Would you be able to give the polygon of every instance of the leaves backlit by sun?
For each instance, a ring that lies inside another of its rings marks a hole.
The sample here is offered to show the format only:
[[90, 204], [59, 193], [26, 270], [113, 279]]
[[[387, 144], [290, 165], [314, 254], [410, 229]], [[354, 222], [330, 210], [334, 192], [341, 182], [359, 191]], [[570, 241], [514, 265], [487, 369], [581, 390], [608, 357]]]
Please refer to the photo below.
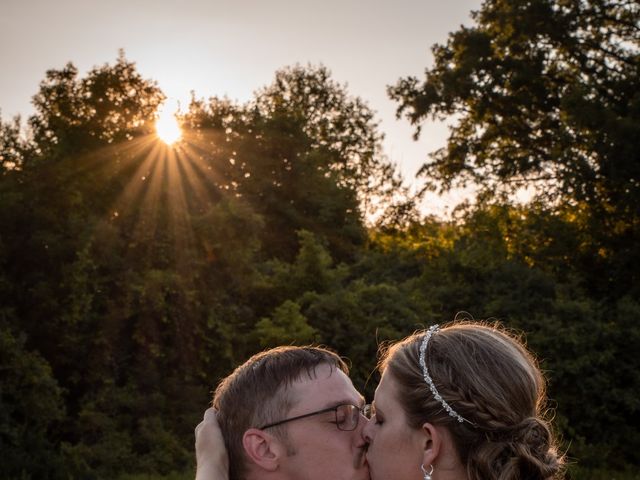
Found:
[[159, 111], [155, 126], [157, 135], [166, 145], [171, 145], [180, 140], [182, 133], [176, 116], [176, 112], [169, 109], [166, 105]]

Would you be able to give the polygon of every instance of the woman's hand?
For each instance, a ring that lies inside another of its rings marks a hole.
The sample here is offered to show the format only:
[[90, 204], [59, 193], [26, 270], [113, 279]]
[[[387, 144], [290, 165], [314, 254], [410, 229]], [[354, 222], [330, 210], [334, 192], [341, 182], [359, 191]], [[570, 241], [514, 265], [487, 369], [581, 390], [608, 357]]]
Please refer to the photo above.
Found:
[[229, 461], [223, 437], [218, 423], [216, 417], [216, 409], [210, 408], [205, 411], [203, 421], [195, 428], [195, 444], [197, 465], [196, 480], [228, 480], [229, 476]]

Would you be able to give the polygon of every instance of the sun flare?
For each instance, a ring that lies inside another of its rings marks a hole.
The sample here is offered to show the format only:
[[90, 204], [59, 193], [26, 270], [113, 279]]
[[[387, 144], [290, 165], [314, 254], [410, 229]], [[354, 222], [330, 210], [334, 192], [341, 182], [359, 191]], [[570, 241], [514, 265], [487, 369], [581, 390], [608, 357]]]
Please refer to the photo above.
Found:
[[172, 145], [180, 139], [182, 135], [182, 132], [176, 116], [176, 111], [172, 111], [165, 106], [159, 111], [155, 126], [157, 135], [161, 141], [168, 145]]

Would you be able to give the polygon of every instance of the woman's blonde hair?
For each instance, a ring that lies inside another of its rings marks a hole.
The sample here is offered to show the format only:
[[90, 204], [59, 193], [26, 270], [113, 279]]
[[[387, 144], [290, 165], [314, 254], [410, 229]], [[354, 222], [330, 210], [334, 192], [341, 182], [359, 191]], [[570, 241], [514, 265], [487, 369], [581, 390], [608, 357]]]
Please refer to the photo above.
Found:
[[454, 322], [438, 330], [429, 340], [425, 354], [425, 361], [430, 376], [438, 392], [450, 407], [467, 421], [461, 422], [446, 412], [442, 402], [436, 399], [425, 379], [419, 361], [419, 351], [425, 332], [416, 333], [399, 342], [381, 350], [379, 369], [392, 375], [398, 386], [399, 400], [406, 414], [410, 428], [419, 428], [427, 422], [448, 427], [470, 480], [544, 480], [556, 478], [562, 469], [563, 461], [557, 450], [556, 441], [546, 417], [546, 391], [545, 380], [534, 358], [521, 341], [498, 326], [477, 322]]

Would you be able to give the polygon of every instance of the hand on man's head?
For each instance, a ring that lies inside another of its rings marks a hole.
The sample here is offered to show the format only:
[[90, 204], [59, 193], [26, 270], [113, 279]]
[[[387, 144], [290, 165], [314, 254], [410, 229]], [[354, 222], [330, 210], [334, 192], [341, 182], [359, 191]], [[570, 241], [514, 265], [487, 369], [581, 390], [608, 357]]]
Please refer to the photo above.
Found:
[[195, 444], [197, 465], [196, 480], [228, 480], [229, 460], [224, 441], [216, 416], [216, 409], [210, 408], [205, 411], [203, 421], [198, 424], [195, 429]]

